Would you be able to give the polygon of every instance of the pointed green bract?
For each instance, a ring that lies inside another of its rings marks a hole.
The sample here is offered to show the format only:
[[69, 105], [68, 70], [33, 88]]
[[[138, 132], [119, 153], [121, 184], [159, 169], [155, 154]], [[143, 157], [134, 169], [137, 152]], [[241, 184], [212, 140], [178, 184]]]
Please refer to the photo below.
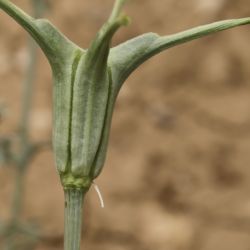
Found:
[[28, 31], [30, 35], [34, 38], [43, 51], [47, 57], [50, 63], [52, 68], [57, 68], [64, 63], [64, 62], [74, 50], [79, 47], [73, 43], [69, 40], [55, 27], [46, 19], [35, 19], [31, 17], [15, 5], [9, 0], [0, 0], [0, 8], [4, 10], [8, 14], [16, 20], [24, 29]]
[[250, 24], [250, 18], [243, 18], [241, 19], [237, 19], [221, 21], [201, 26], [187, 30], [182, 32], [167, 36], [160, 36], [154, 33], [149, 33], [139, 36], [119, 45], [111, 50], [109, 62], [112, 68], [112, 72], [114, 80], [116, 84], [116, 89], [118, 92], [120, 88], [129, 75], [140, 65], [147, 60], [153, 56], [167, 49], [187, 42], [192, 40], [212, 34], [221, 31], [242, 25]]
[[26, 29], [37, 42], [49, 60], [53, 74], [53, 145], [57, 169], [60, 175], [63, 186], [67, 188], [83, 188], [87, 190], [93, 181], [101, 172], [105, 160], [113, 111], [118, 92], [126, 79], [137, 67], [150, 58], [168, 48], [223, 30], [250, 23], [250, 18], [227, 20], [201, 26], [169, 36], [160, 36], [154, 33], [150, 33], [139, 36], [111, 49], [110, 45], [112, 37], [119, 28], [129, 23], [129, 18], [120, 14], [126, 0], [116, 0], [113, 10], [109, 18], [97, 34], [88, 50], [81, 49], [69, 40], [48, 21], [44, 19], [33, 19], [8, 0], [0, 0], [0, 7]]
[[72, 120], [72, 130], [71, 153], [72, 157], [71, 162], [72, 172], [76, 175], [89, 176], [100, 142], [107, 110], [110, 87], [110, 82], [108, 71], [108, 64], [107, 64], [111, 40], [116, 30], [122, 25], [126, 25], [127, 21], [127, 17], [118, 17], [116, 20], [107, 22], [98, 33], [91, 45], [90, 48], [81, 59], [75, 75], [75, 81], [73, 85]]

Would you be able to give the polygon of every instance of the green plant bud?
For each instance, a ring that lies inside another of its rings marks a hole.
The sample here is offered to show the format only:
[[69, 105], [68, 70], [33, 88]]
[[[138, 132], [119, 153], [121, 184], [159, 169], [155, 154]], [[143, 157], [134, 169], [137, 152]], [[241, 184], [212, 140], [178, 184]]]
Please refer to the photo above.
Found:
[[[54, 110], [54, 118], [55, 116], [54, 126], [53, 141], [57, 166], [59, 172], [64, 186], [80, 185], [85, 186], [89, 186], [94, 176], [97, 159], [105, 152], [98, 149], [102, 146], [103, 137], [106, 129], [105, 125], [110, 99], [110, 92], [112, 80], [108, 63], [108, 58], [111, 40], [116, 30], [121, 26], [127, 24], [127, 17], [119, 17], [111, 21], [107, 22], [98, 33], [96, 37], [87, 51], [76, 49], [69, 68], [70, 84], [65, 83], [65, 89], [61, 89], [61, 79], [61, 74], [55, 72], [54, 77]], [[66, 123], [62, 121], [65, 117], [65, 109], [67, 109], [67, 114]], [[101, 164], [103, 165], [105, 156], [101, 156], [103, 160]], [[65, 100], [68, 105], [65, 106]]]
[[164, 50], [213, 33], [250, 23], [250, 18], [245, 18], [221, 21], [201, 26], [168, 36], [160, 36], [154, 33], [145, 34], [132, 39], [114, 48], [110, 49], [111, 40], [118, 28], [129, 23], [129, 18], [120, 14], [126, 0], [116, 0], [113, 10], [110, 17], [100, 30], [87, 50], [82, 49], [70, 41], [53, 26], [49, 21], [42, 19], [33, 19], [8, 0], [0, 0], [0, 7], [11, 16], [30, 33], [42, 49], [49, 60], [53, 73], [53, 142], [56, 164], [64, 188], [72, 187], [88, 189], [94, 179], [100, 174], [104, 164], [107, 148], [112, 115], [117, 96], [122, 85], [127, 78], [137, 67], [150, 58]]

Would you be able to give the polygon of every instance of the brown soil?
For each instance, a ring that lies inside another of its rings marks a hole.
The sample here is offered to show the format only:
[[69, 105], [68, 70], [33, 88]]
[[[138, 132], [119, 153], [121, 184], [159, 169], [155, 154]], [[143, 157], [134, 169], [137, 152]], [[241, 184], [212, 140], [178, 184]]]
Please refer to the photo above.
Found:
[[[91, 189], [85, 203], [85, 211], [83, 249], [96, 250], [238, 250], [249, 250], [250, 244], [250, 168], [250, 58], [249, 47], [250, 31], [249, 27], [242, 27], [202, 39], [168, 51], [152, 59], [134, 73], [125, 84], [120, 94], [114, 116], [108, 156], [103, 173], [97, 180], [105, 201], [106, 209], [101, 209], [95, 192]], [[164, 0], [159, 1], [145, 0], [136, 0], [129, 3], [126, 11], [132, 17], [133, 23], [127, 28], [121, 30], [114, 40], [116, 44], [142, 33], [152, 31], [162, 34], [168, 34], [201, 24], [221, 19], [250, 16], [249, 4], [247, 0], [230, 1], [222, 0], [192, 0], [186, 1]], [[34, 250], [57, 250], [63, 248], [63, 194], [55, 168], [51, 149], [45, 149], [33, 159], [26, 177], [23, 216], [22, 220], [37, 224], [42, 237], [35, 246]], [[20, 112], [21, 82], [27, 60], [26, 47], [26, 33], [9, 18], [1, 12], [0, 19], [0, 102], [4, 102], [8, 108], [5, 117], [1, 120], [0, 135], [12, 135], [16, 130]], [[70, 38], [83, 47], [87, 47], [90, 41], [107, 16], [112, 4], [113, 0], [65, 0], [51, 1], [51, 9], [47, 16]], [[34, 106], [31, 119], [31, 135], [34, 141], [51, 140], [51, 72], [44, 56], [39, 51], [39, 67], [34, 94]], [[9, 168], [0, 168], [0, 220], [8, 218], [14, 179], [13, 169]], [[14, 2], [28, 11], [28, 3], [24, 0], [18, 0]]]

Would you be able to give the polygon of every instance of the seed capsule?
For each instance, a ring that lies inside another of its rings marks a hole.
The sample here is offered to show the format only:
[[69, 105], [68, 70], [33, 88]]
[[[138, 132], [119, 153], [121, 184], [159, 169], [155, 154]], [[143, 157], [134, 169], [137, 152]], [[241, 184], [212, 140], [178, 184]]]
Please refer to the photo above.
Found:
[[[63, 76], [55, 71], [54, 76], [55, 81], [54, 96], [54, 149], [56, 157], [57, 167], [61, 177], [64, 186], [75, 185], [77, 179], [77, 185], [89, 185], [99, 172], [104, 162], [107, 144], [106, 140], [109, 128], [106, 123], [109, 123], [110, 109], [114, 103], [112, 96], [112, 78], [109, 72], [108, 59], [111, 40], [116, 30], [122, 25], [127, 23], [127, 17], [120, 17], [111, 22], [107, 22], [99, 32], [87, 51], [76, 49], [70, 65], [66, 68], [71, 70], [67, 75], [64, 70]], [[60, 83], [60, 79], [70, 78], [70, 83]]]

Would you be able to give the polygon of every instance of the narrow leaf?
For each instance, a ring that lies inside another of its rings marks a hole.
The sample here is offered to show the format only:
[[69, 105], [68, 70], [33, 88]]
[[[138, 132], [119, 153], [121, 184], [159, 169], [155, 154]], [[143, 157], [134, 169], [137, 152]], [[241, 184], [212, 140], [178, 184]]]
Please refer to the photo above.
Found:
[[241, 19], [236, 19], [221, 21], [197, 27], [178, 33], [172, 35], [166, 36], [160, 36], [154, 33], [149, 33], [139, 36], [124, 43], [112, 49], [110, 54], [109, 61], [112, 68], [112, 73], [113, 79], [116, 84], [116, 91], [118, 92], [123, 83], [127, 78], [137, 67], [150, 58], [155, 55], [167, 49], [210, 34], [232, 28], [238, 26], [243, 25], [250, 24], [250, 18], [243, 18]]
[[56, 28], [46, 19], [35, 19], [30, 16], [10, 1], [8, 0], [0, 0], [0, 8], [13, 18], [33, 37], [44, 52], [50, 62], [51, 65], [54, 71], [59, 67], [61, 67], [64, 61], [69, 55], [73, 53], [73, 51], [79, 48], [70, 41]]

